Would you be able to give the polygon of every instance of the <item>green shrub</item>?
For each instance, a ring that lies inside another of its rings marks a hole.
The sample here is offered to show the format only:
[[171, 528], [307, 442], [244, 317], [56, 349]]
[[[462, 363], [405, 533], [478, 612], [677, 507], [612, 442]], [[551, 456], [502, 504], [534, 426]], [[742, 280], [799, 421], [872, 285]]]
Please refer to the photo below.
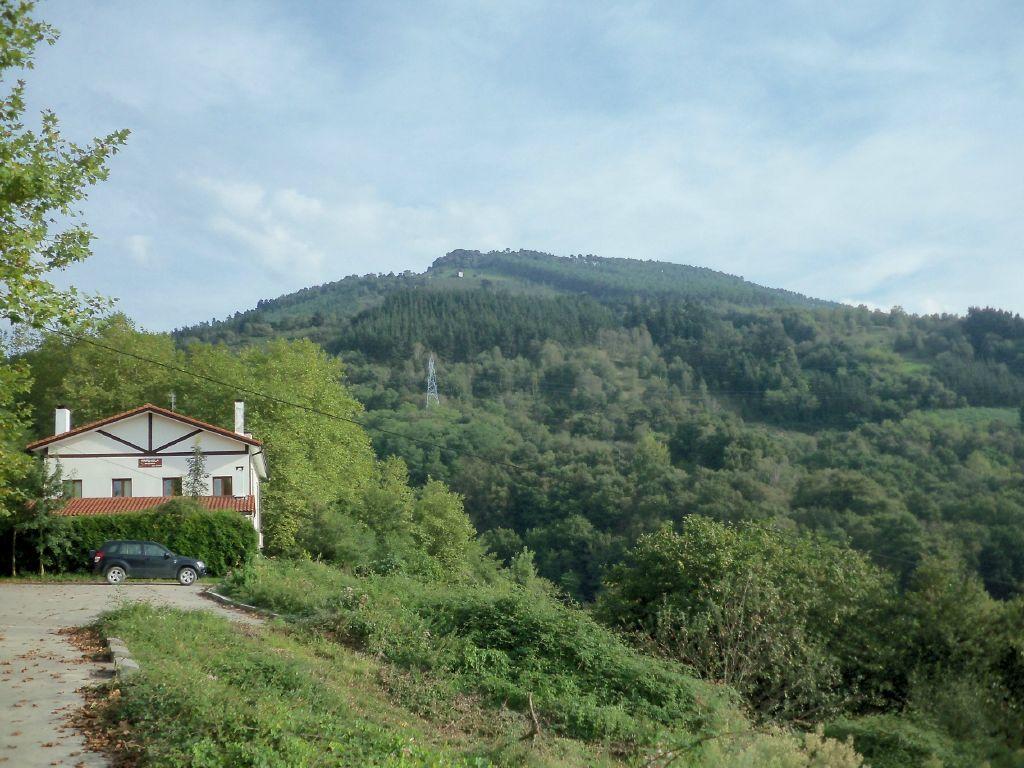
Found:
[[608, 624], [640, 633], [658, 653], [691, 665], [704, 676], [737, 688], [761, 718], [805, 722], [850, 706], [866, 707], [882, 704], [891, 693], [894, 649], [877, 628], [888, 626], [895, 594], [892, 579], [857, 552], [813, 538], [779, 531], [766, 524], [727, 525], [692, 515], [676, 531], [669, 526], [642, 537], [623, 563], [612, 568], [597, 613]]
[[[691, 733], [724, 729], [729, 718], [739, 717], [730, 690], [697, 681], [681, 665], [640, 655], [579, 609], [567, 607], [542, 592], [507, 583], [493, 585], [424, 583], [403, 575], [358, 577], [318, 563], [258, 561], [232, 574], [225, 588], [237, 598], [300, 618], [304, 629], [316, 628], [334, 638], [388, 661], [425, 682], [409, 695], [427, 705], [465, 693], [481, 694], [490, 704], [527, 712], [531, 696], [545, 727], [567, 737], [638, 745], [655, 743], [659, 734], [677, 731]], [[431, 684], [439, 688], [431, 692], [424, 689]]]
[[[68, 572], [88, 570], [88, 550], [99, 548], [105, 541], [120, 539], [138, 539], [158, 542], [178, 553], [203, 560], [212, 574], [218, 575], [250, 561], [257, 551], [257, 535], [250, 521], [239, 513], [231, 511], [208, 511], [185, 498], [161, 506], [151, 511], [99, 516], [57, 518], [59, 546], [47, 552], [47, 566], [50, 570]], [[39, 563], [31, 539], [19, 537], [18, 570], [28, 570]]]
[[923, 768], [976, 768], [987, 763], [986, 756], [978, 752], [976, 743], [958, 741], [928, 721], [903, 715], [882, 714], [853, 718], [838, 719], [825, 727], [825, 734], [839, 740], [851, 739], [857, 751], [864, 756], [873, 768], [910, 768], [919, 766]]

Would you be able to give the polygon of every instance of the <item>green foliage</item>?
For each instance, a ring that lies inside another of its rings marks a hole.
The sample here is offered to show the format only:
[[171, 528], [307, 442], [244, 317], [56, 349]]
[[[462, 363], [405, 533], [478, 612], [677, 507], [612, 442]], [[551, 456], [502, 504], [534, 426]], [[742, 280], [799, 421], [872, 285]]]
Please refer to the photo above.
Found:
[[[79, 214], [75, 207], [86, 197], [86, 188], [107, 178], [106, 163], [126, 141], [128, 131], [117, 131], [84, 146], [68, 142], [61, 136], [57, 115], [48, 110], [43, 112], [38, 132], [25, 128], [25, 82], [17, 79], [0, 101], [0, 288], [0, 317], [14, 323], [26, 323], [38, 328], [52, 321], [68, 325], [102, 305], [96, 297], [84, 300], [73, 288], [59, 289], [47, 279], [48, 275], [85, 259], [90, 254], [91, 232], [82, 224], [73, 221]], [[6, 0], [0, 5], [0, 76], [8, 83], [13, 70], [32, 69], [35, 47], [41, 42], [54, 43], [58, 34], [52, 27], [31, 17], [35, 3]], [[70, 223], [64, 230], [53, 231], [57, 221]]]
[[48, 529], [56, 544], [51, 544], [38, 555], [36, 539], [31, 535], [20, 537], [19, 564], [28, 562], [40, 567], [43, 562], [53, 570], [65, 572], [83, 571], [89, 569], [88, 550], [99, 548], [105, 541], [120, 539], [152, 540], [165, 545], [174, 552], [203, 560], [212, 574], [222, 574], [251, 560], [257, 551], [256, 533], [250, 521], [237, 512], [205, 510], [185, 498], [173, 500], [151, 511], [113, 515], [51, 518]]
[[670, 729], [693, 730], [722, 728], [732, 715], [728, 692], [697, 682], [673, 664], [643, 657], [579, 610], [567, 607], [541, 593], [502, 583], [487, 586], [426, 583], [399, 576], [356, 577], [313, 563], [275, 563], [259, 561], [233, 574], [226, 588], [239, 599], [305, 618], [303, 626], [316, 628], [420, 676], [424, 707], [438, 704], [431, 697], [451, 698], [460, 693], [476, 692], [496, 707], [504, 705], [526, 713], [530, 696], [547, 728], [567, 736], [589, 740], [612, 740], [630, 745], [649, 743]]
[[341, 336], [326, 345], [331, 351], [357, 349], [376, 360], [403, 359], [413, 352], [413, 345], [421, 345], [450, 360], [468, 360], [485, 351], [498, 348], [505, 355], [514, 356], [528, 352], [531, 346], [547, 338], [570, 344], [593, 341], [599, 330], [613, 325], [614, 317], [611, 311], [591, 299], [584, 298], [540, 299], [477, 291], [444, 291], [419, 289], [394, 292], [387, 295], [381, 305], [365, 311], [353, 318]]
[[[25, 82], [10, 76], [33, 68], [36, 47], [42, 42], [53, 45], [58, 35], [53, 27], [32, 17], [34, 2], [6, 0], [0, 4], [0, 83], [13, 83], [0, 102], [0, 318], [12, 324], [39, 327], [51, 321], [70, 326], [97, 310], [103, 303], [95, 297], [82, 298], [73, 288], [61, 289], [48, 280], [48, 275], [87, 258], [92, 235], [83, 224], [74, 222], [78, 214], [74, 207], [85, 198], [85, 188], [106, 178], [106, 162], [126, 140], [127, 131], [115, 132], [84, 147], [63, 140], [55, 114], [44, 110], [39, 132], [25, 128]], [[22, 451], [27, 415], [22, 399], [31, 382], [26, 365], [8, 363], [6, 339], [0, 339], [0, 524], [20, 508], [26, 497], [22, 487], [31, 470], [28, 460]], [[57, 221], [69, 224], [65, 230], [55, 230]]]
[[1020, 684], [1022, 627], [1020, 599], [1010, 603], [996, 601], [987, 594], [979, 578], [969, 573], [961, 559], [942, 552], [925, 558], [913, 574], [902, 601], [901, 612], [905, 619], [901, 647], [903, 655], [900, 667], [908, 671], [909, 688], [906, 695], [910, 708], [960, 742], [970, 742], [982, 735], [1024, 748], [1024, 705]]
[[662, 262], [599, 257], [594, 255], [562, 257], [527, 250], [483, 253], [458, 249], [435, 261], [431, 271], [442, 274], [458, 269], [478, 270], [487, 275], [512, 277], [531, 285], [548, 286], [569, 293], [584, 293], [606, 299], [623, 298], [637, 295], [656, 296], [666, 294], [686, 298], [696, 297], [710, 301], [723, 301], [756, 306], [827, 306], [828, 302], [819, 301], [789, 291], [765, 288], [745, 281], [741, 278], [705, 268]]
[[428, 555], [436, 560], [445, 571], [454, 572], [465, 567], [468, 552], [476, 534], [474, 527], [464, 512], [461, 498], [447, 489], [443, 483], [430, 479], [419, 493], [413, 508], [413, 534], [420, 548]]
[[321, 506], [315, 511], [311, 523], [298, 532], [298, 542], [309, 555], [355, 570], [366, 572], [393, 573], [398, 572], [449, 579], [467, 575], [480, 561], [480, 549], [475, 541], [475, 529], [463, 510], [461, 498], [439, 482], [430, 480], [419, 490], [410, 487], [406, 467], [400, 459], [391, 458], [376, 465], [373, 482], [366, 484], [354, 498], [344, 498], [333, 504]]
[[428, 717], [466, 707], [455, 702], [478, 701], [494, 719], [507, 720], [511, 709], [521, 724], [513, 739], [523, 744], [522, 730], [532, 733], [531, 700], [542, 730], [530, 747], [488, 753], [502, 765], [596, 765], [593, 756], [544, 759], [545, 746], [567, 737], [605, 745], [624, 764], [699, 766], [706, 768], [773, 765], [788, 768], [858, 768], [862, 763], [851, 747], [816, 733], [799, 735], [777, 728], [765, 732], [752, 727], [734, 707], [731, 691], [694, 680], [683, 667], [636, 653], [578, 609], [561, 604], [536, 583], [521, 587], [503, 580], [489, 585], [443, 585], [394, 576], [358, 577], [317, 563], [259, 561], [233, 574], [225, 587], [238, 598], [286, 614], [297, 638], [323, 638], [355, 647], [385, 665], [379, 673], [393, 699]]
[[353, 695], [353, 684], [365, 686], [365, 681], [353, 677], [350, 661], [269, 633], [242, 632], [229, 621], [200, 611], [190, 613], [134, 604], [107, 615], [102, 622], [103, 632], [126, 640], [143, 671], [118, 683], [118, 696], [110, 698], [102, 716], [112, 729], [126, 722], [133, 735], [129, 749], [132, 758], [151, 766], [258, 766], [269, 768], [300, 766], [367, 766], [451, 768], [488, 765], [485, 761], [462, 757], [456, 751], [429, 745], [423, 733], [403, 722], [410, 715], [383, 705], [365, 712], [359, 698]]
[[845, 707], [862, 707], [883, 702], [889, 686], [887, 662], [892, 654], [879, 623], [887, 619], [895, 595], [888, 577], [856, 553], [807, 537], [797, 537], [758, 523], [733, 528], [707, 519], [690, 516], [677, 532], [668, 527], [642, 537], [623, 563], [613, 568], [598, 607], [599, 615], [607, 622], [645, 635], [662, 654], [690, 664], [703, 675], [737, 688], [761, 717], [812, 721]]
[[534, 740], [522, 738], [530, 720], [503, 708], [490, 708], [476, 698], [459, 694], [437, 701], [434, 710], [419, 715], [406, 704], [423, 682], [406, 683], [407, 675], [385, 661], [353, 652], [325, 638], [303, 632], [243, 627], [206, 612], [158, 611], [145, 603], [121, 607], [101, 619], [101, 632], [123, 638], [141, 664], [141, 672], [111, 685], [98, 710], [100, 723], [118, 734], [126, 725], [134, 736], [126, 745], [127, 757], [146, 765], [247, 766], [388, 766], [392, 768], [476, 766], [559, 768], [647, 764], [731, 768], [858, 768], [863, 764], [849, 746], [814, 733], [800, 736], [776, 730], [765, 734], [744, 728], [740, 719], [735, 732], [689, 736], [678, 730], [672, 747], [631, 753], [558, 737], [547, 728]]
[[836, 739], [851, 739], [858, 752], [864, 756], [873, 768], [906, 768], [911, 765], [926, 768], [973, 768], [988, 764], [989, 755], [977, 749], [974, 744], [957, 740], [927, 721], [896, 715], [871, 715], [858, 718], [842, 718], [827, 724], [825, 734]]
[[26, 498], [22, 482], [29, 474], [31, 467], [30, 459], [23, 450], [28, 424], [28, 408], [18, 399], [29, 391], [29, 374], [24, 365], [6, 365], [0, 362], [0, 526], [4, 525], [5, 520], [21, 509]]
[[11, 554], [11, 574], [17, 576], [16, 555], [16, 537], [20, 535], [23, 543], [30, 542], [34, 550], [40, 575], [45, 574], [45, 566], [50, 558], [69, 544], [67, 531], [56, 514], [64, 505], [62, 494], [63, 481], [61, 468], [59, 464], [51, 471], [43, 461], [36, 461], [24, 484], [28, 498], [19, 513], [14, 515], [9, 528], [12, 539]]
[[678, 533], [668, 528], [642, 538], [623, 564], [614, 567], [598, 608], [602, 618], [638, 632], [645, 647], [691, 664], [700, 674], [735, 686], [761, 716], [818, 721], [844, 712], [826, 732], [838, 738], [852, 737], [873, 765], [924, 765], [935, 759], [951, 765], [999, 764], [1021, 747], [1024, 724], [1021, 695], [1021, 604], [995, 601], [958, 558], [947, 553], [926, 556], [908, 577], [906, 590], [897, 594], [880, 571], [850, 550], [754, 524], [733, 528], [698, 518], [689, 518]]

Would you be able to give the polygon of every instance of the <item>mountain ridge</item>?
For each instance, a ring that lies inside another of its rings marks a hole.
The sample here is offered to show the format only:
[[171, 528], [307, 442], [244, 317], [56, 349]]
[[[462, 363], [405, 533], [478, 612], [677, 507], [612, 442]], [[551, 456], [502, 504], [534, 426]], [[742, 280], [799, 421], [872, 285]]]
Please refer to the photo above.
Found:
[[539, 293], [549, 295], [587, 295], [600, 301], [621, 301], [636, 297], [645, 298], [672, 297], [750, 307], [836, 307], [842, 305], [780, 288], [766, 287], [737, 276], [707, 268], [661, 261], [581, 255], [561, 256], [527, 249], [484, 252], [457, 248], [438, 258], [423, 272], [353, 274], [334, 281], [308, 287], [270, 299], [261, 299], [253, 309], [237, 311], [229, 317], [175, 329], [176, 337], [188, 336], [189, 329], [263, 321], [295, 327], [300, 319], [317, 320], [317, 313], [344, 320], [383, 301], [384, 296], [395, 290], [415, 288], [480, 288], [517, 293]]

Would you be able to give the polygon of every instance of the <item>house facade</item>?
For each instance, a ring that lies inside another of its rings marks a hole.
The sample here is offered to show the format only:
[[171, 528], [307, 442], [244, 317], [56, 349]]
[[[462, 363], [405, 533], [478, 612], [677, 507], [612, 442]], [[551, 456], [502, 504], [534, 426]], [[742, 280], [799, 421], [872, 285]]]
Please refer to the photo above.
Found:
[[198, 501], [208, 508], [234, 510], [250, 519], [262, 542], [260, 485], [268, 476], [262, 442], [245, 431], [244, 403], [237, 401], [234, 407], [234, 432], [149, 403], [73, 429], [69, 408], [56, 408], [54, 435], [29, 444], [26, 450], [42, 457], [52, 469], [60, 466], [67, 502], [59, 514], [68, 515], [114, 514], [149, 509], [182, 494], [184, 478], [188, 475], [188, 461], [197, 446], [205, 458], [206, 486]]

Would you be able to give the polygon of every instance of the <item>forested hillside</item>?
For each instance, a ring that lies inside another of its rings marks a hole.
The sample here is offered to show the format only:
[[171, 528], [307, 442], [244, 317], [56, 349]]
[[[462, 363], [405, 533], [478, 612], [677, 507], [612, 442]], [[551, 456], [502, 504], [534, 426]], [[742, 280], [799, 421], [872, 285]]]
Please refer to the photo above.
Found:
[[[535, 552], [540, 572], [582, 599], [594, 598], [603, 574], [641, 534], [698, 512], [724, 521], [772, 519], [854, 545], [904, 578], [927, 552], [950, 547], [983, 577], [992, 595], [1012, 596], [1024, 590], [1024, 485], [1019, 472], [1024, 453], [1019, 410], [1024, 402], [1024, 319], [1004, 311], [974, 308], [965, 316], [922, 316], [831, 305], [706, 270], [659, 263], [536, 254], [457, 251], [437, 261], [425, 274], [354, 278], [278, 299], [228, 321], [183, 330], [176, 335], [182, 346], [200, 339], [247, 345], [280, 336], [308, 337], [342, 358], [380, 454], [402, 456], [416, 482], [440, 477], [465, 496], [468, 510], [494, 550], [507, 560], [525, 546]], [[442, 407], [424, 407], [427, 355], [436, 356]]]
[[[179, 409], [215, 421], [228, 417], [223, 403], [242, 395], [272, 459], [265, 506], [267, 551], [284, 559], [239, 574], [233, 589], [244, 600], [297, 616], [296, 637], [318, 632], [383, 660], [388, 700], [427, 717], [468, 694], [483, 713], [513, 709], [527, 719], [532, 706], [575, 758], [502, 748], [497, 765], [594, 764], [596, 750], [657, 765], [678, 762], [666, 744], [686, 743], [687, 765], [715, 765], [711, 752], [752, 751], [751, 766], [782, 750], [791, 755], [778, 765], [860, 765], [845, 739], [873, 766], [1019, 766], [1024, 708], [1024, 432], [1024, 320], [999, 309], [973, 309], [964, 316], [919, 316], [840, 306], [678, 294], [650, 286], [627, 295], [499, 278], [459, 262], [465, 277], [438, 277], [451, 263], [427, 274], [343, 280], [352, 303], [333, 307], [329, 290], [317, 292], [314, 315], [300, 298], [265, 303], [257, 313], [169, 335], [138, 332], [124, 316], [103, 320], [82, 339], [48, 334], [16, 360], [33, 378], [22, 399], [45, 434], [56, 402], [73, 403], [80, 421], [176, 393]], [[685, 669], [742, 701], [743, 715], [690, 723], [687, 676], [660, 681]], [[442, 402], [426, 406], [426, 368], [433, 354]], [[776, 728], [804, 730], [805, 742], [762, 740]], [[522, 718], [502, 731], [509, 744], [518, 744]], [[319, 560], [340, 568], [292, 566], [288, 558]], [[763, 730], [736, 730], [723, 722], [736, 717]]]

